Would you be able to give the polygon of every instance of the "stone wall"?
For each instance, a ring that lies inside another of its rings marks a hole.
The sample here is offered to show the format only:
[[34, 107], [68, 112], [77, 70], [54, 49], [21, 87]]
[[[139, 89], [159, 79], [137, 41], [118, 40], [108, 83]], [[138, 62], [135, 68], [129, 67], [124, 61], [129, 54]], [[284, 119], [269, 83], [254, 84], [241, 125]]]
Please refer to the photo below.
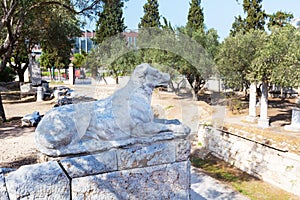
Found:
[[190, 164], [189, 160], [190, 150], [190, 143], [184, 139], [177, 138], [177, 139], [154, 142], [150, 144], [139, 144], [118, 148], [111, 149], [108, 151], [73, 157], [67, 157], [38, 164], [23, 166], [16, 170], [10, 169], [0, 169], [0, 200], [17, 199], [97, 199], [190, 199], [189, 188], [190, 190]]
[[250, 174], [287, 191], [300, 196], [300, 156], [289, 151], [276, 148], [263, 143], [257, 142], [251, 139], [240, 136], [238, 130], [231, 130], [231, 133], [216, 129], [209, 126], [201, 125], [199, 129], [198, 138], [203, 147], [211, 152], [216, 156], [228, 162], [238, 168]]

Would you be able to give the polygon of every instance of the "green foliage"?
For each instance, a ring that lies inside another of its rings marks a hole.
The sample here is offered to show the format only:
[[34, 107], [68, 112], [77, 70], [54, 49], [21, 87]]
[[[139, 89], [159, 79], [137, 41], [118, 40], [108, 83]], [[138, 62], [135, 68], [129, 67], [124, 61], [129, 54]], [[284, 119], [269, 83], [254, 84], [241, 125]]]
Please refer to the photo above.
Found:
[[188, 21], [186, 27], [182, 28], [179, 28], [179, 33], [188, 35], [192, 40], [195, 40], [199, 46], [202, 46], [203, 52], [199, 54], [204, 56], [199, 56], [199, 63], [196, 65], [192, 65], [189, 63], [181, 66], [180, 71], [183, 75], [184, 74], [193, 89], [193, 99], [197, 100], [197, 95], [200, 90], [204, 85], [209, 74], [216, 73], [213, 69], [213, 60], [216, 53], [219, 45], [217, 32], [213, 29], [205, 31], [203, 8], [201, 8], [201, 0], [191, 0], [188, 16]]
[[271, 15], [269, 15], [269, 20], [268, 25], [267, 23], [269, 29], [271, 29], [271, 27], [276, 26], [282, 27], [287, 25], [290, 24], [291, 19], [295, 18], [294, 17], [293, 14], [280, 11], [277, 12]]
[[191, 161], [192, 165], [198, 168], [201, 168], [207, 172], [215, 178], [222, 181], [229, 182], [236, 182], [240, 179], [239, 176], [232, 173], [228, 169], [224, 168], [220, 168], [216, 162], [211, 159], [204, 159], [193, 157], [192, 156]]
[[203, 8], [201, 8], [201, 0], [192, 0], [190, 4], [190, 6], [188, 14], [188, 21], [186, 26], [187, 32], [189, 36], [192, 36], [192, 33], [199, 31], [202, 33], [204, 33], [204, 19]]
[[245, 110], [245, 103], [244, 105], [242, 101], [239, 97], [233, 96], [235, 97], [230, 97], [232, 98], [228, 99], [228, 107], [230, 111], [234, 114], [236, 114], [238, 111], [239, 115], [241, 113], [244, 108]]
[[75, 66], [73, 67], [80, 68], [81, 68], [85, 62], [86, 58], [86, 55], [84, 54], [76, 53], [74, 54], [74, 58], [72, 62], [72, 64]]
[[41, 55], [39, 60], [41, 65], [42, 66], [46, 68], [50, 68], [50, 67], [54, 66], [55, 60], [55, 55], [47, 52], [43, 52], [42, 55]]
[[262, 10], [262, 0], [243, 0], [243, 8], [245, 15], [246, 13], [246, 17], [244, 20], [241, 16], [235, 17], [235, 21], [232, 25], [232, 28], [229, 35], [234, 36], [239, 32], [245, 33], [253, 29], [254, 30], [264, 30], [265, 20], [267, 16], [264, 10]]
[[92, 75], [93, 77], [97, 77], [100, 70], [108, 71], [110, 73], [116, 78], [116, 82], [118, 83], [118, 76], [125, 74], [127, 69], [125, 65], [131, 57], [129, 56], [126, 58], [116, 52], [119, 50], [121, 52], [127, 48], [126, 42], [123, 35], [121, 33], [127, 28], [124, 24], [123, 12], [122, 9], [124, 5], [123, 1], [117, 0], [106, 0], [103, 10], [99, 15], [99, 19], [97, 23], [96, 38], [96, 42], [98, 43], [98, 47], [91, 52], [87, 59], [86, 67], [91, 69]]
[[110, 37], [105, 40], [90, 52], [86, 60], [86, 68], [91, 70], [92, 76], [96, 78], [97, 77], [105, 75], [103, 74], [108, 74], [113, 75], [116, 79], [118, 84], [118, 76], [124, 75], [128, 73], [138, 60], [136, 54], [136, 52], [131, 49], [127, 44], [126, 40], [125, 40], [123, 35], [121, 33], [115, 36]]
[[300, 50], [299, 45], [300, 39], [299, 32], [293, 26], [289, 25], [284, 27], [273, 27], [272, 32], [267, 38], [266, 44], [263, 47], [258, 53], [257, 57], [252, 63], [250, 72], [248, 77], [250, 80], [267, 81], [277, 84], [281, 86], [295, 86], [299, 84], [300, 70], [299, 71], [300, 55]]
[[6, 67], [1, 73], [0, 71], [0, 82], [10, 82], [14, 81], [16, 75], [15, 71], [11, 68], [10, 67]]
[[251, 71], [251, 66], [253, 61], [259, 54], [260, 50], [263, 46], [267, 36], [264, 32], [256, 30], [252, 30], [244, 34], [241, 31], [234, 36], [230, 36], [224, 40], [221, 46], [217, 55], [216, 60], [218, 65], [218, 69], [224, 82], [227, 87], [233, 88], [237, 88], [242, 89], [245, 85], [247, 88], [250, 83], [247, 78], [247, 74]]
[[96, 39], [95, 41], [99, 44], [103, 42], [106, 38], [114, 36], [122, 32], [127, 28], [124, 24], [123, 12], [122, 9], [124, 5], [124, 3], [119, 0], [105, 0], [103, 11], [99, 14], [99, 18], [96, 25]]
[[[6, 63], [10, 60], [13, 53], [18, 46], [23, 45], [26, 41], [28, 53], [32, 53], [28, 50], [34, 46], [32, 45], [39, 43], [41, 44], [48, 40], [53, 41], [66, 38], [68, 39], [72, 37], [72, 32], [69, 28], [65, 33], [65, 26], [50, 26], [51, 23], [62, 24], [71, 24], [78, 23], [78, 21], [75, 17], [75, 13], [82, 13], [83, 11], [76, 12], [75, 8], [79, 10], [79, 7], [74, 5], [80, 1], [77, 1], [63, 0], [46, 1], [42, 0], [26, 0], [22, 1], [14, 1], [4, 2], [0, 8], [0, 16], [2, 20], [0, 27], [0, 53], [1, 59], [0, 71], [6, 67]], [[85, 8], [85, 12], [95, 7], [101, 3], [99, 1], [95, 1], [89, 8]], [[67, 48], [64, 43], [59, 42], [56, 44], [63, 44], [59, 47]], [[17, 70], [21, 71], [19, 65]], [[49, 33], [53, 33], [49, 38]], [[90, 0], [87, 4], [91, 4]], [[67, 16], [72, 16], [71, 18]]]
[[155, 27], [159, 28], [161, 26], [160, 22], [160, 18], [159, 11], [158, 9], [159, 5], [157, 1], [158, 0], [148, 0], [146, 4], [143, 6], [144, 10], [144, 15], [141, 19], [141, 21], [138, 25], [139, 28], [146, 28]]

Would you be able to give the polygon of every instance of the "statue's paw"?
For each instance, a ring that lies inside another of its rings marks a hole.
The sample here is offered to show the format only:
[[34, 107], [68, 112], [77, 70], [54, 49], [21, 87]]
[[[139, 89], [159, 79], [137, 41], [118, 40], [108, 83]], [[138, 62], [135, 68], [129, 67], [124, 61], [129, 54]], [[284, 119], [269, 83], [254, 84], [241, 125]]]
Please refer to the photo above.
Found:
[[191, 131], [191, 129], [187, 126], [183, 124], [175, 125], [177, 124], [170, 124], [170, 126], [169, 124], [170, 128], [175, 135], [185, 136], [189, 134]]

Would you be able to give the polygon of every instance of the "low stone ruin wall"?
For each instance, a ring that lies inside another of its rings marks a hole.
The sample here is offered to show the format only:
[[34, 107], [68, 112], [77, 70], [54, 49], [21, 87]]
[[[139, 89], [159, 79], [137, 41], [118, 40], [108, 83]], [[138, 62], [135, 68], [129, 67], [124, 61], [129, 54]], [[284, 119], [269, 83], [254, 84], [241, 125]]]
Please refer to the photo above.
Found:
[[17, 199], [77, 199], [154, 199], [190, 199], [189, 191], [190, 187], [190, 164], [189, 160], [190, 150], [190, 144], [186, 139], [175, 139], [155, 142], [150, 144], [139, 144], [118, 148], [111, 149], [107, 151], [93, 154], [74, 157], [67, 157], [38, 164], [23, 166], [16, 170], [8, 169], [0, 169], [0, 200]]
[[275, 148], [262, 143], [257, 142], [248, 138], [243, 137], [239, 135], [238, 130], [231, 130], [231, 133], [227, 132], [213, 128], [213, 127], [201, 125], [199, 129], [198, 138], [203, 147], [211, 152], [216, 156], [228, 162], [238, 168], [250, 174], [287, 191], [296, 195], [300, 196], [300, 156], [296, 154], [288, 152], [288, 151]]

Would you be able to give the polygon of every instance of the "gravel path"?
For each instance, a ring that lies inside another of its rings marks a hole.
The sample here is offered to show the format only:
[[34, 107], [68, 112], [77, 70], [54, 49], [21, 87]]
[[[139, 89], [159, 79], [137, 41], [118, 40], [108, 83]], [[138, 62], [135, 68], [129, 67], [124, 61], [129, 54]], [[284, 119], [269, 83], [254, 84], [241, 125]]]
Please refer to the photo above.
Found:
[[205, 174], [202, 170], [197, 168], [191, 167], [191, 200], [246, 200], [250, 199], [246, 197], [237, 192], [227, 185], [222, 183], [219, 181]]

